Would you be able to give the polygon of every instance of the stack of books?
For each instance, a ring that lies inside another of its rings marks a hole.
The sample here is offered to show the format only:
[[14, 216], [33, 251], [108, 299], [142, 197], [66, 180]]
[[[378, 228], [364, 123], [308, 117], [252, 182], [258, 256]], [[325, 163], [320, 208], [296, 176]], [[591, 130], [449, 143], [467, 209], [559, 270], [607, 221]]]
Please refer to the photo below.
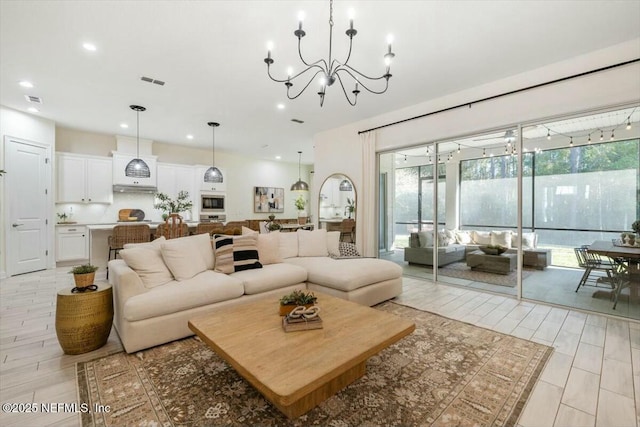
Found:
[[282, 319], [282, 325], [285, 332], [299, 331], [306, 330], [319, 329], [323, 328], [322, 319], [318, 316], [308, 319], [302, 317], [296, 318], [292, 318], [289, 316], [284, 316]]

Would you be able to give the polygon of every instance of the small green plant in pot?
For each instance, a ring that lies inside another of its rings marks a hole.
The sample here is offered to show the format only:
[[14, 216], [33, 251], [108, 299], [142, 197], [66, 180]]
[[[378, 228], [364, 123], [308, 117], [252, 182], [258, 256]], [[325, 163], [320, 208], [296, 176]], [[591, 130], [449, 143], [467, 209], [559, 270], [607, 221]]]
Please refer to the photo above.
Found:
[[280, 309], [279, 311], [281, 316], [284, 316], [288, 314], [294, 309], [299, 306], [303, 306], [307, 307], [313, 306], [317, 301], [317, 297], [312, 293], [307, 293], [300, 290], [296, 290], [286, 295], [280, 299]]
[[307, 203], [307, 201], [301, 193], [294, 201], [294, 204], [298, 211], [298, 216], [299, 224], [305, 224], [307, 221], [307, 214], [305, 210], [305, 207]]
[[84, 264], [79, 266], [73, 267], [69, 273], [73, 274], [75, 283], [77, 288], [84, 288], [93, 284], [95, 277], [95, 273], [99, 268], [90, 264]]

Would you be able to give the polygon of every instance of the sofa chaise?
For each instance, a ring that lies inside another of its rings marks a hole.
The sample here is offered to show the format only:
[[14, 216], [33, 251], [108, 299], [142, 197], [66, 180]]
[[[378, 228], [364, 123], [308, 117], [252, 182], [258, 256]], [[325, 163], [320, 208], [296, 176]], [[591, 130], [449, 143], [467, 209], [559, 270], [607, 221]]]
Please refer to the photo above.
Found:
[[260, 234], [246, 228], [242, 236], [216, 236], [214, 240], [207, 234], [168, 240], [161, 238], [149, 243], [127, 245], [120, 252], [122, 259], [109, 261], [110, 278], [114, 294], [114, 325], [123, 343], [125, 350], [129, 353], [193, 335], [187, 324], [188, 319], [225, 307], [265, 298], [273, 299], [275, 312], [280, 297], [296, 289], [322, 292], [369, 306], [391, 299], [402, 292], [402, 268], [394, 263], [381, 259], [340, 257], [339, 233], [323, 230]]

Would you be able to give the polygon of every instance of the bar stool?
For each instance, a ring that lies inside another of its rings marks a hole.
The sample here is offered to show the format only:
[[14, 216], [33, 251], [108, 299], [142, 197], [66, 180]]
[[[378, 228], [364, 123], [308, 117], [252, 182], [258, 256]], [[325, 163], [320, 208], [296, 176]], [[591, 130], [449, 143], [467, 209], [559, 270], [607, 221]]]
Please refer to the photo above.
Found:
[[163, 236], [167, 239], [177, 238], [187, 236], [189, 235], [188, 225], [182, 221], [182, 217], [178, 214], [172, 214], [166, 219], [164, 224], [159, 224], [156, 230], [155, 239]]
[[[114, 226], [112, 236], [111, 234], [108, 238], [109, 249], [108, 262], [112, 259], [112, 253], [115, 260], [120, 250], [123, 249], [125, 244], [132, 243], [140, 243], [149, 242], [150, 238], [150, 228], [148, 224], [133, 224], [129, 225], [118, 225]], [[106, 272], [108, 280], [109, 271], [107, 262], [107, 268]]]

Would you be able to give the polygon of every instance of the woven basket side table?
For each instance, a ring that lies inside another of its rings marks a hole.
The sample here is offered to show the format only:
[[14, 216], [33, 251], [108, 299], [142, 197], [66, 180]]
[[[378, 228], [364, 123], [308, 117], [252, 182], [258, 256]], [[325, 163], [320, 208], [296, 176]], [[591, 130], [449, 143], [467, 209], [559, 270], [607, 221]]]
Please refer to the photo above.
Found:
[[97, 290], [81, 293], [72, 293], [70, 288], [58, 292], [56, 308], [56, 333], [61, 346], [65, 354], [82, 354], [99, 348], [106, 344], [110, 333], [114, 314], [112, 288], [110, 284], [99, 284]]

